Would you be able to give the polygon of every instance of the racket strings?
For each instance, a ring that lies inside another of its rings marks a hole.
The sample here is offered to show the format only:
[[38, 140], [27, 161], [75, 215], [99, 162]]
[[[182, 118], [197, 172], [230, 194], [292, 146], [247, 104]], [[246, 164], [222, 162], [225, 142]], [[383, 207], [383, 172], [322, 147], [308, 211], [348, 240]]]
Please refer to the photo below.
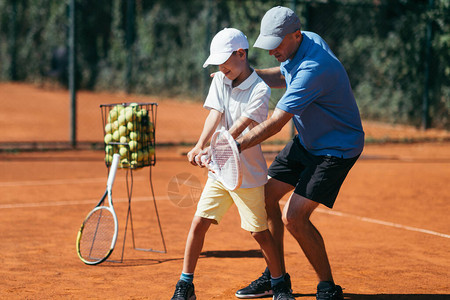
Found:
[[80, 255], [87, 260], [97, 260], [102, 258], [109, 252], [115, 231], [115, 222], [112, 213], [106, 209], [99, 209], [94, 212], [86, 221], [84, 225], [82, 237], [80, 243]]
[[212, 149], [212, 158], [218, 169], [223, 180], [233, 185], [237, 185], [239, 178], [238, 179], [239, 172], [239, 163], [232, 148], [229, 143], [229, 140], [225, 138], [221, 138], [220, 135], [216, 140], [214, 147]]

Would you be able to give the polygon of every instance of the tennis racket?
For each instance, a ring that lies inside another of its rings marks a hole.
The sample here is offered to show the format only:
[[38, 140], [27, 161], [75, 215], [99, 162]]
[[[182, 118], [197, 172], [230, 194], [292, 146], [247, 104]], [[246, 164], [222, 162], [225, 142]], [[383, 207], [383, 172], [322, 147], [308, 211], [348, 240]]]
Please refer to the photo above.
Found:
[[[76, 242], [78, 256], [85, 264], [92, 265], [98, 264], [106, 260], [111, 255], [116, 243], [118, 232], [118, 223], [116, 214], [113, 207], [112, 198], [112, 189], [120, 157], [120, 154], [114, 154], [107, 182], [106, 190], [98, 204], [87, 216], [83, 222], [77, 236], [77, 244]], [[109, 206], [104, 206], [104, 202], [107, 196]]]
[[210, 155], [202, 155], [201, 159], [202, 163], [208, 166], [215, 174], [218, 180], [229, 190], [234, 190], [240, 187], [242, 180], [242, 175], [239, 152], [235, 141], [226, 129], [221, 129], [213, 134], [210, 145]]

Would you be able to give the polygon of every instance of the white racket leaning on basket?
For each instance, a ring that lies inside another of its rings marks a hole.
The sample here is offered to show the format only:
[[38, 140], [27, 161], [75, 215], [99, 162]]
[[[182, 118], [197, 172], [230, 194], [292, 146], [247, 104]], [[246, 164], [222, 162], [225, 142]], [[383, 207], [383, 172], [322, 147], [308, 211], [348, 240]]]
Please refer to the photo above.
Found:
[[[89, 213], [83, 222], [77, 236], [77, 252], [80, 259], [85, 263], [91, 265], [99, 264], [107, 259], [114, 249], [118, 233], [118, 223], [116, 213], [115, 213], [112, 201], [112, 189], [120, 157], [120, 154], [114, 154], [108, 177], [106, 190], [96, 207]], [[104, 202], [107, 195], [108, 199], [108, 206], [104, 206]]]
[[239, 151], [235, 141], [226, 129], [221, 129], [213, 134], [210, 145], [210, 153], [206, 155], [202, 155], [201, 158], [202, 163], [206, 165], [209, 169], [213, 171], [218, 180], [229, 190], [234, 190], [239, 188], [242, 182], [242, 175]]

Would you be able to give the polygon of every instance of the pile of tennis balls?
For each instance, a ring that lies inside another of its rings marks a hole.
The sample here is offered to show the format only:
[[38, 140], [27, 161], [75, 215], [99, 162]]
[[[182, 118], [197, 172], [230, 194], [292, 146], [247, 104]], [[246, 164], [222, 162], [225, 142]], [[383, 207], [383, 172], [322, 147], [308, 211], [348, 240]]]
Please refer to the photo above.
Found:
[[120, 104], [114, 106], [110, 109], [106, 118], [106, 124], [104, 128], [105, 136], [104, 135], [105, 149], [105, 161], [108, 166], [112, 161], [113, 154], [119, 153], [121, 157], [120, 162], [120, 167], [125, 168], [138, 168], [150, 165], [155, 152], [154, 143], [154, 125], [151, 121], [146, 108], [136, 103]]

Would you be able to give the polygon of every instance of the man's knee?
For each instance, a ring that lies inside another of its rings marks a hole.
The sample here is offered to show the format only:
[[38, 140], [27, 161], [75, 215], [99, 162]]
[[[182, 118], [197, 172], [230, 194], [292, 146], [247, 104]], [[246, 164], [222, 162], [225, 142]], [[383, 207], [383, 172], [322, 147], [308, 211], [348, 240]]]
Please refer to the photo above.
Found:
[[309, 217], [308, 217], [303, 214], [291, 214], [287, 213], [289, 214], [284, 214], [282, 215], [282, 219], [283, 223], [288, 230], [290, 231], [294, 229], [300, 228], [309, 221]]
[[285, 226], [289, 231], [294, 230], [300, 230], [310, 223], [310, 217], [312, 213], [318, 205], [318, 203], [303, 197], [294, 193], [288, 201], [283, 211], [282, 220]]

